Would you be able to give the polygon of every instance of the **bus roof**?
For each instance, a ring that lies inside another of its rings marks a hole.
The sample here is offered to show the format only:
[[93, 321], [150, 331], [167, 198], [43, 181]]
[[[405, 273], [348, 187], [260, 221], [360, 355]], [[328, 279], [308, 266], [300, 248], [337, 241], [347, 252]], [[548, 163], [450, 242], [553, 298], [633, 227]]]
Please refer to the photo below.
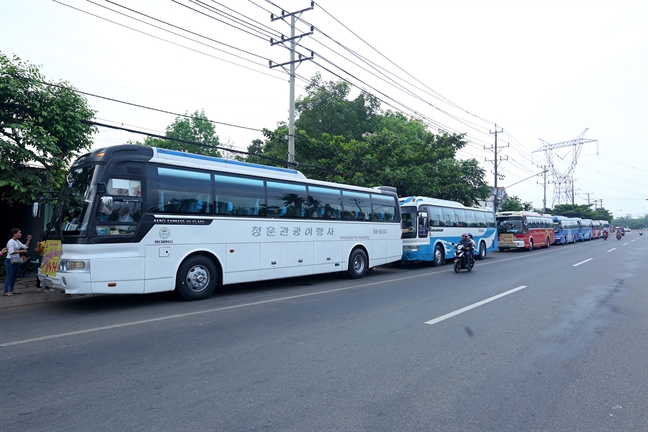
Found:
[[518, 216], [522, 217], [523, 216], [544, 217], [548, 218], [552, 218], [552, 216], [548, 214], [540, 214], [536, 212], [524, 211], [505, 211], [503, 212], [498, 212], [497, 211], [496, 216], [500, 217]]
[[433, 205], [445, 207], [449, 207], [463, 209], [469, 209], [481, 211], [492, 212], [491, 208], [475, 207], [468, 207], [459, 202], [448, 200], [433, 198], [429, 197], [415, 196], [409, 197], [403, 197], [399, 198], [400, 204], [401, 206], [408, 205], [416, 205], [417, 207], [420, 205]]
[[73, 163], [72, 167], [90, 162], [99, 163], [111, 160], [118, 160], [148, 162], [156, 162], [176, 166], [181, 166], [237, 174], [245, 174], [270, 179], [297, 181], [320, 186], [342, 187], [350, 190], [369, 191], [376, 193], [390, 195], [397, 195], [396, 188], [388, 186], [377, 186], [372, 188], [308, 179], [304, 174], [297, 170], [238, 161], [174, 150], [130, 144], [124, 144], [94, 150], [81, 156]]

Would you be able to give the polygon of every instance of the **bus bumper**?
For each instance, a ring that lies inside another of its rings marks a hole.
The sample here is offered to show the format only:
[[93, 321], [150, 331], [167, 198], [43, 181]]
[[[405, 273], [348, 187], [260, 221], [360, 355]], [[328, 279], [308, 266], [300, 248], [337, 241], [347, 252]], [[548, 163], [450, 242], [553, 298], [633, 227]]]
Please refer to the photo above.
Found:
[[500, 250], [511, 249], [525, 248], [525, 245], [523, 240], [514, 240], [513, 242], [509, 242], [505, 243], [500, 242], [498, 243], [498, 247]]
[[[67, 273], [57, 272], [57, 274], [53, 276], [39, 274], [38, 276], [41, 281], [41, 284], [45, 287], [63, 291], [67, 294], [92, 294], [92, 286], [90, 280], [90, 272], [73, 272]], [[71, 287], [76, 287], [73, 289], [69, 288]]]

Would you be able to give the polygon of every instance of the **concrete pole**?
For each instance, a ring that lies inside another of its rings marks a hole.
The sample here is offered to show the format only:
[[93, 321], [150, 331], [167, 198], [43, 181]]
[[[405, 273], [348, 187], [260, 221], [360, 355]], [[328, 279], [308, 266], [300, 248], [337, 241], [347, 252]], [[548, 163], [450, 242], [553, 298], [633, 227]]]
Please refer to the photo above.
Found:
[[288, 166], [290, 168], [294, 168], [295, 156], [295, 129], [294, 131], [295, 115], [295, 51], [296, 47], [295, 40], [295, 24], [296, 20], [295, 15], [292, 15], [291, 20], [291, 38], [290, 61], [290, 70], [289, 119], [288, 156], [287, 154]]

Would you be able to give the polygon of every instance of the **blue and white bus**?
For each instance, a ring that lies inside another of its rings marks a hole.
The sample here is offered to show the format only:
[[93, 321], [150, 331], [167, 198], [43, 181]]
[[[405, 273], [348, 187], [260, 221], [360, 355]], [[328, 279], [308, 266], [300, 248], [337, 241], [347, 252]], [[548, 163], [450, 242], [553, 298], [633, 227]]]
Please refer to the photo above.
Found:
[[482, 259], [486, 257], [487, 253], [497, 250], [497, 233], [495, 225], [495, 217], [492, 209], [467, 207], [458, 202], [425, 197], [415, 197], [400, 198], [403, 236], [402, 234], [403, 247], [402, 262], [429, 261], [435, 266], [443, 264], [445, 260], [453, 257], [453, 243], [458, 243], [461, 239], [461, 234], [471, 232], [477, 247], [475, 254], [477, 258]]
[[577, 220], [578, 219], [561, 216], [553, 216], [554, 230], [554, 244], [562, 244], [573, 243], [579, 240], [580, 233], [579, 228], [580, 226]]
[[579, 224], [580, 222], [580, 236], [579, 240], [582, 241], [587, 241], [592, 240], [593, 236], [593, 221], [590, 219], [580, 219]]
[[306, 179], [299, 171], [135, 145], [120, 145], [93, 151], [78, 158], [71, 167], [54, 213], [39, 276], [45, 285], [72, 294], [114, 293], [119, 294], [141, 294], [175, 290], [184, 300], [207, 299], [219, 285], [334, 272], [345, 272], [352, 278], [364, 277], [367, 269], [400, 260], [402, 254], [400, 208], [395, 188], [388, 187], [366, 188]]

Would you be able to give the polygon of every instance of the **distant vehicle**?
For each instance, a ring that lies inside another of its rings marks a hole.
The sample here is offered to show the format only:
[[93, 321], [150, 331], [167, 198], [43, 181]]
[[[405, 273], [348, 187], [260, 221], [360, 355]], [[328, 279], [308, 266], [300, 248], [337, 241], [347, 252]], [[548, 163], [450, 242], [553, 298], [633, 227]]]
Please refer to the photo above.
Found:
[[588, 241], [592, 239], [593, 231], [593, 221], [590, 219], [582, 219], [578, 218], [580, 226], [580, 241]]
[[555, 237], [554, 244], [562, 244], [573, 243], [579, 240], [579, 236], [580, 234], [578, 221], [574, 218], [570, 218], [562, 216], [553, 216], [554, 232]]
[[607, 236], [610, 234], [610, 226], [609, 222], [605, 220], [601, 220], [601, 235], [602, 237]]
[[632, 232], [633, 231], [629, 228], [624, 228], [624, 231], [628, 233]]
[[542, 215], [535, 212], [517, 211], [504, 211], [496, 214], [498, 234], [498, 247], [500, 251], [511, 249], [522, 248], [531, 250], [535, 247], [549, 247], [555, 241], [554, 221], [551, 215]]

